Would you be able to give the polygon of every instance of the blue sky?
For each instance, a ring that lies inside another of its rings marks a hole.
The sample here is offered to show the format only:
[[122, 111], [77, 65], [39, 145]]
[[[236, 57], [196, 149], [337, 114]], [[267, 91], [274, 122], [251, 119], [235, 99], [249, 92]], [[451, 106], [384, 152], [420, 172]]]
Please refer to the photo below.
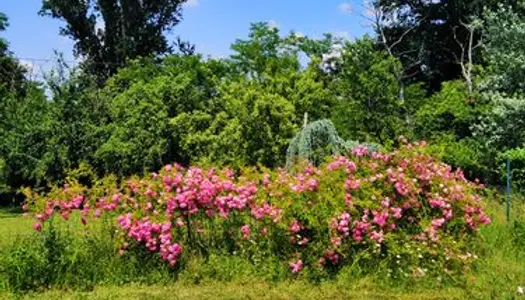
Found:
[[[196, 44], [198, 52], [208, 55], [221, 57], [229, 54], [229, 47], [237, 38], [243, 38], [247, 36], [250, 23], [261, 21], [269, 21], [276, 24], [283, 32], [296, 31], [312, 37], [317, 37], [326, 32], [344, 35], [351, 39], [362, 35], [371, 29], [363, 25], [367, 22], [361, 15], [364, 10], [361, 0], [230, 0], [190, 0], [184, 9], [183, 15], [184, 19], [173, 31], [170, 35], [171, 40], [177, 35]], [[67, 38], [59, 35], [60, 21], [37, 15], [42, 0], [0, 0], [0, 10], [8, 15], [10, 26], [2, 35], [10, 42], [10, 48], [16, 56], [22, 59], [30, 59], [41, 66], [47, 63], [37, 59], [52, 59], [54, 50], [63, 53], [67, 60], [74, 60], [72, 49], [73, 42]]]

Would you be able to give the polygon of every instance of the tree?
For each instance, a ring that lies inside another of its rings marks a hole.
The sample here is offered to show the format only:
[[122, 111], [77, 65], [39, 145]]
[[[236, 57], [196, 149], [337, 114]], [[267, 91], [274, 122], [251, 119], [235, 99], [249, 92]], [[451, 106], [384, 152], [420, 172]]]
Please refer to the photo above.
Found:
[[525, 76], [525, 18], [523, 13], [525, 10], [525, 1], [517, 1], [518, 4], [516, 8], [505, 5], [501, 5], [496, 9], [488, 11], [485, 18], [485, 35], [487, 39], [485, 50], [485, 54], [488, 65], [488, 80], [485, 87], [489, 90], [503, 92], [510, 95], [525, 93], [525, 82], [523, 79]]
[[69, 37], [75, 41], [75, 55], [84, 60], [83, 64], [88, 73], [97, 76], [101, 82], [113, 75], [119, 67], [123, 66], [126, 60], [153, 55], [160, 55], [170, 52], [170, 47], [164, 33], [178, 24], [181, 19], [181, 6], [187, 0], [147, 0], [143, 1], [135, 0], [43, 0], [41, 14], [60, 19], [66, 22], [66, 26], [60, 29], [61, 34]]
[[331, 87], [337, 98], [337, 103], [333, 108], [333, 121], [341, 135], [345, 139], [378, 142], [384, 145], [393, 141], [400, 135], [409, 135], [411, 127], [410, 121], [411, 116], [420, 104], [421, 92], [418, 85], [406, 86], [404, 99], [399, 98], [400, 83], [396, 75], [400, 62], [383, 50], [377, 50], [374, 40], [366, 36], [352, 43], [347, 43], [341, 51], [341, 58], [337, 68], [337, 73]]
[[[381, 11], [383, 33], [386, 38], [386, 44], [390, 45], [397, 44], [392, 53], [400, 59], [405, 67], [406, 74], [412, 75], [410, 81], [415, 82], [420, 81], [425, 82], [430, 91], [440, 90], [442, 82], [458, 79], [464, 77], [470, 78], [468, 67], [483, 62], [481, 48], [475, 49], [483, 35], [471, 25], [474, 20], [482, 18], [484, 7], [492, 7], [502, 1], [488, 0], [453, 0], [445, 1], [441, 0], [427, 1], [399, 0], [374, 0], [373, 7]], [[508, 4], [514, 2], [508, 0]]]
[[[9, 45], [5, 39], [0, 37], [0, 96], [6, 92], [13, 93], [19, 93], [23, 92], [23, 87], [25, 80], [25, 70], [19, 63], [16, 59], [14, 59], [8, 47]], [[9, 25], [7, 16], [0, 11], [0, 32], [5, 31]], [[2, 92], [3, 88], [4, 92]]]
[[[308, 124], [307, 121], [308, 115], [305, 113], [305, 123], [303, 127], [290, 142], [287, 151], [287, 167], [291, 167], [302, 160], [306, 160], [316, 165], [320, 165], [328, 155], [342, 155], [346, 154], [354, 148], [361, 144], [357, 141], [345, 141], [339, 136], [332, 122], [326, 119], [313, 122]], [[375, 144], [362, 144], [372, 152], [376, 151], [380, 148]]]

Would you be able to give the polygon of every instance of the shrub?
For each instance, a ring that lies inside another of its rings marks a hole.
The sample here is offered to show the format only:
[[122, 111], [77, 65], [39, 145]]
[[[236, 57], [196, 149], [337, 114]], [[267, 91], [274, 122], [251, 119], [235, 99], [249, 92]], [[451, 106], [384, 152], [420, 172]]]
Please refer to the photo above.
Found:
[[292, 172], [282, 170], [262, 172], [254, 169], [244, 169], [238, 175], [230, 170], [203, 169], [196, 167], [184, 168], [178, 165], [167, 165], [161, 171], [142, 178], [133, 178], [119, 185], [111, 179], [96, 184], [89, 190], [72, 181], [62, 189], [56, 188], [46, 195], [27, 193], [36, 221], [34, 228], [40, 231], [54, 214], [68, 220], [73, 211], [80, 211], [83, 224], [103, 215], [114, 223], [120, 232], [115, 236], [121, 256], [142, 249], [173, 267], [183, 264], [193, 257], [207, 258], [215, 254], [226, 254], [246, 258], [254, 264], [268, 265], [269, 261], [288, 268], [293, 276], [303, 275], [314, 280], [335, 274], [343, 267], [358, 265], [365, 271], [375, 270], [379, 267], [387, 271], [389, 276], [417, 277], [432, 274], [443, 276], [455, 276], [475, 259], [469, 244], [480, 226], [490, 223], [490, 218], [484, 213], [483, 186], [467, 181], [461, 170], [453, 171], [451, 167], [436, 160], [427, 154], [425, 143], [405, 146], [391, 153], [369, 152], [367, 147], [356, 147], [349, 157], [339, 156], [318, 168], [308, 165], [297, 166]]
[[507, 158], [510, 159], [511, 165], [511, 178], [513, 187], [515, 187], [519, 190], [523, 190], [525, 187], [525, 148], [515, 148], [500, 154], [498, 158], [499, 162], [499, 172], [501, 181], [504, 182], [506, 181], [507, 173]]

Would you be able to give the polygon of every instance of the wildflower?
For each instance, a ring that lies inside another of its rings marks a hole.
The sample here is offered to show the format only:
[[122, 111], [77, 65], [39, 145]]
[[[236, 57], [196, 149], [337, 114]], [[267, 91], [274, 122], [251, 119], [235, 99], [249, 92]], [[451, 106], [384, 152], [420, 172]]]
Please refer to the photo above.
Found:
[[402, 218], [402, 210], [401, 208], [393, 207], [395, 208], [391, 208], [391, 210], [393, 213], [394, 218], [398, 219]]
[[388, 216], [389, 216], [388, 213], [378, 213], [374, 211], [374, 213], [373, 211], [374, 217], [373, 222], [380, 226], [381, 227], [385, 227], [385, 226], [387, 222]]
[[482, 212], [479, 216], [478, 220], [483, 224], [487, 225], [491, 223], [491, 219], [485, 214], [483, 213]]
[[37, 231], [42, 231], [42, 223], [40, 222], [35, 223], [33, 225], [33, 229]]
[[378, 246], [384, 241], [383, 233], [382, 231], [378, 232], [376, 231], [372, 231], [370, 234], [370, 239], [376, 241], [376, 242]]
[[360, 180], [358, 180], [348, 179], [345, 183], [345, 188], [349, 190], [357, 190], [359, 188], [360, 184]]
[[341, 245], [342, 241], [343, 240], [339, 237], [333, 237], [331, 238], [331, 242], [335, 248], [336, 247], [337, 247]]
[[248, 225], [244, 225], [241, 227], [241, 231], [244, 239], [249, 239], [251, 234], [250, 230], [250, 226]]
[[302, 246], [307, 244], [309, 240], [307, 239], [309, 238], [303, 237], [298, 243], [298, 245]]
[[303, 266], [303, 261], [301, 260], [296, 261], [298, 262], [290, 262], [290, 265], [289, 263], [292, 273], [294, 273], [295, 274], [300, 272], [302, 270]]
[[289, 231], [295, 233], [299, 232], [301, 230], [301, 226], [299, 222], [296, 220], [294, 220], [291, 225]]
[[319, 186], [319, 182], [318, 181], [314, 179], [310, 179], [307, 183], [309, 192], [310, 191], [314, 191], [317, 190], [318, 186]]
[[261, 234], [262, 236], [266, 236], [268, 233], [268, 228], [267, 227], [263, 227], [262, 231], [261, 229]]
[[414, 277], [423, 277], [425, 275], [425, 271], [422, 269], [418, 267], [414, 272]]
[[434, 229], [438, 229], [444, 225], [445, 221], [445, 219], [443, 218], [438, 219], [432, 220], [432, 226]]

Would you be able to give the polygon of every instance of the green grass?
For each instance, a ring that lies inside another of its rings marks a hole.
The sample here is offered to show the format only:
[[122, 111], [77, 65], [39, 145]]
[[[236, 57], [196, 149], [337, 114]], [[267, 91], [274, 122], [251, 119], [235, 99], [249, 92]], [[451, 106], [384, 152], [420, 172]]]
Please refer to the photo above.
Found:
[[[376, 288], [371, 281], [351, 284], [353, 285], [334, 284], [330, 283], [313, 286], [303, 282], [297, 282], [270, 284], [266, 282], [212, 282], [195, 285], [174, 284], [167, 286], [141, 286], [131, 285], [119, 287], [112, 286], [106, 287], [98, 287], [90, 292], [67, 292], [56, 290], [49, 291], [42, 293], [26, 295], [20, 299], [118, 299], [127, 300], [142, 299], [146, 300], [175, 299], [200, 299], [204, 300], [227, 299], [308, 299], [316, 300], [323, 299], [391, 299], [421, 300], [428, 299], [466, 299], [466, 295], [461, 289], [416, 291], [408, 293], [406, 291], [393, 289], [388, 290]], [[6, 294], [5, 299], [15, 299], [15, 296]]]
[[[0, 299], [205, 299], [389, 299], [525, 299], [525, 295], [519, 295], [515, 292], [519, 286], [525, 286], [525, 200], [513, 198], [512, 215], [512, 222], [506, 222], [504, 205], [492, 203], [489, 210], [494, 224], [481, 230], [476, 251], [479, 258], [468, 275], [466, 282], [455, 284], [440, 284], [433, 278], [424, 278], [413, 284], [387, 282], [380, 273], [376, 277], [341, 276], [325, 283], [313, 284], [304, 280], [284, 281], [269, 281], [255, 275], [256, 271], [245, 263], [234, 259], [226, 262], [224, 257], [217, 257], [215, 261], [191, 263], [178, 277], [166, 281], [156, 280], [172, 276], [167, 273], [152, 274], [152, 280], [146, 280], [146, 285], [131, 284], [136, 275], [130, 276], [131, 280], [123, 281], [116, 284], [114, 278], [108, 281], [104, 281], [96, 286], [86, 286], [83, 291], [66, 286], [56, 287], [36, 293], [16, 295], [0, 291]], [[0, 253], [17, 243], [31, 241], [29, 237], [34, 234], [31, 228], [32, 220], [23, 217], [16, 211], [0, 210]], [[114, 264], [116, 270], [109, 269], [110, 276], [120, 276], [127, 273], [138, 273], [147, 271], [139, 263], [135, 269], [122, 270], [121, 261], [109, 258], [108, 262]], [[55, 221], [56, 226], [75, 236], [82, 236], [83, 228], [75, 221], [71, 222]], [[101, 259], [95, 254], [86, 259]], [[73, 272], [71, 276], [84, 276]]]
[[12, 209], [2, 208], [0, 211], [0, 248], [5, 247], [11, 244], [15, 239], [25, 235], [31, 234], [31, 228], [32, 220], [29, 218], [24, 218], [18, 210]]

